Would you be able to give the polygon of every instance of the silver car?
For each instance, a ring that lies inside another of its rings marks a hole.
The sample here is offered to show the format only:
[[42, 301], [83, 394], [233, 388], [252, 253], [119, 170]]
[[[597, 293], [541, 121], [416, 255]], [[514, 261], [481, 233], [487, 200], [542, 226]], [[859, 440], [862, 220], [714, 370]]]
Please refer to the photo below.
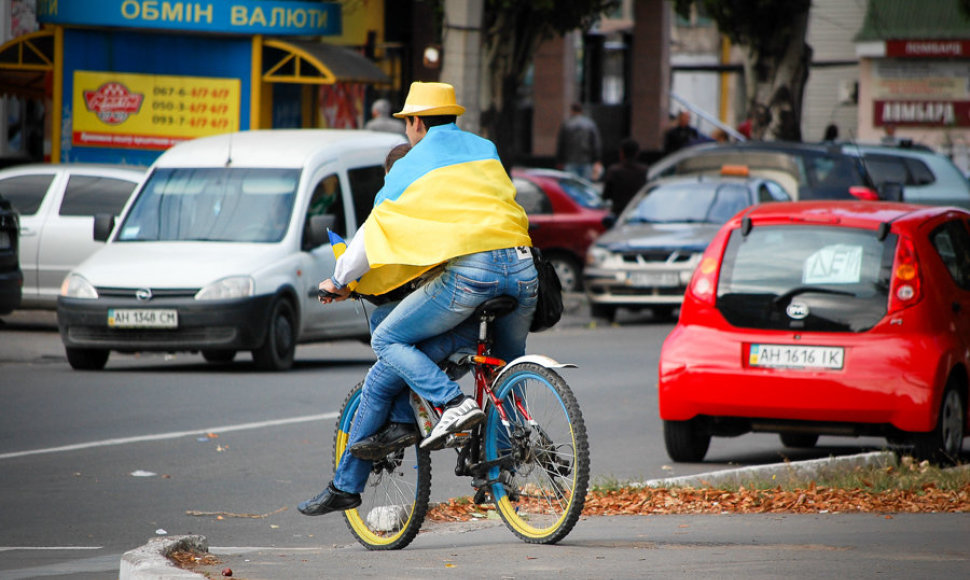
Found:
[[0, 170], [0, 194], [11, 203], [20, 216], [19, 258], [24, 280], [20, 309], [56, 309], [61, 283], [69, 272], [105, 244], [92, 239], [94, 215], [103, 214], [119, 215], [137, 185], [145, 174], [146, 168], [112, 165], [80, 164], [30, 164]]
[[777, 182], [760, 178], [695, 176], [662, 179], [650, 182], [633, 198], [612, 228], [597, 239], [589, 249], [584, 274], [584, 283], [594, 317], [613, 321], [618, 308], [623, 307], [635, 309], [649, 308], [657, 319], [667, 318], [682, 302], [684, 292], [705, 249], [721, 225], [746, 207], [762, 202], [789, 201], [790, 197]]

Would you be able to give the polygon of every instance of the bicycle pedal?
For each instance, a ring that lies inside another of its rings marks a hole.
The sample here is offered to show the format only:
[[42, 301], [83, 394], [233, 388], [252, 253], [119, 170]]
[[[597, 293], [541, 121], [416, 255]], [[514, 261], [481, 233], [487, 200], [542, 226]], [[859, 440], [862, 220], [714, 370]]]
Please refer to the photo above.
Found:
[[448, 435], [446, 439], [443, 447], [450, 448], [455, 448], [464, 446], [468, 441], [470, 436], [470, 432], [457, 432]]
[[477, 505], [482, 505], [488, 503], [492, 503], [489, 492], [484, 488], [479, 488], [476, 492], [473, 498], [473, 502]]

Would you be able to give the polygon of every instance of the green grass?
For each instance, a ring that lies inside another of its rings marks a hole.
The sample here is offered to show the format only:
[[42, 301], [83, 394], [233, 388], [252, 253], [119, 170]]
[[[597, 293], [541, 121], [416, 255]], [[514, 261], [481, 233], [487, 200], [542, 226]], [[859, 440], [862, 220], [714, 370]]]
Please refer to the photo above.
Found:
[[[893, 490], [915, 491], [933, 487], [942, 490], [958, 490], [970, 485], [970, 464], [946, 468], [935, 466], [926, 461], [918, 462], [908, 456], [903, 456], [896, 465], [884, 466], [859, 466], [852, 468], [821, 469], [810, 476], [800, 476], [794, 473], [763, 478], [748, 479], [733, 483], [723, 482], [702, 486], [728, 491], [737, 491], [742, 488], [749, 490], [777, 490], [790, 491], [818, 487], [845, 489], [862, 489], [876, 493]], [[606, 493], [639, 486], [629, 481], [623, 481], [611, 476], [596, 476], [590, 486], [590, 492]]]

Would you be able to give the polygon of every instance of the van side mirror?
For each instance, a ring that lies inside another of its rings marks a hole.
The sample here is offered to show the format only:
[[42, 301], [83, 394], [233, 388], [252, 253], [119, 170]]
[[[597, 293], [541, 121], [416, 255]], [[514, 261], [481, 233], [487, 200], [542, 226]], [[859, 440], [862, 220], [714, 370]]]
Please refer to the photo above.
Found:
[[309, 251], [329, 242], [329, 237], [327, 231], [335, 224], [336, 218], [332, 215], [316, 215], [308, 217], [305, 224], [303, 233], [302, 248], [305, 251]]
[[878, 188], [881, 199], [888, 201], [903, 201], [904, 197], [904, 188], [902, 183], [898, 182], [883, 182]]
[[93, 238], [95, 241], [106, 242], [108, 239], [115, 225], [115, 216], [112, 214], [103, 213], [94, 215]]

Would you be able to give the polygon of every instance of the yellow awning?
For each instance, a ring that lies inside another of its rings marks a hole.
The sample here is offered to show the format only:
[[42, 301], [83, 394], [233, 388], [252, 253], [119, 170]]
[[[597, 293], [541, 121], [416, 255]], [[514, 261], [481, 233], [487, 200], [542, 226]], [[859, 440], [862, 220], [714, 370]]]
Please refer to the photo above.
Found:
[[344, 47], [319, 42], [294, 40], [266, 39], [263, 43], [263, 58], [262, 81], [307, 84], [333, 84], [337, 82], [350, 82], [370, 84], [387, 84], [392, 81], [376, 64], [357, 52]]
[[0, 94], [9, 94], [34, 98], [44, 98], [46, 91], [46, 78], [54, 69], [54, 30], [43, 30], [20, 36], [0, 46]]

